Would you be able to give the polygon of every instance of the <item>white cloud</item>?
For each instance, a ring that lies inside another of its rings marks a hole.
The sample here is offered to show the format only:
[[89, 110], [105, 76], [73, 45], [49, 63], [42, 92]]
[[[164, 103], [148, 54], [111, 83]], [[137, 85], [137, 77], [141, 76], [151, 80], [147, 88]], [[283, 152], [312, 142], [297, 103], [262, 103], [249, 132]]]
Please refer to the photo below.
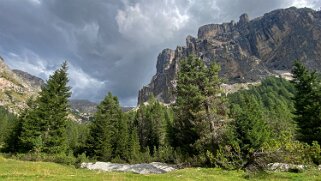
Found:
[[14, 69], [18, 69], [32, 74], [46, 80], [49, 76], [54, 70], [52, 66], [49, 66], [47, 61], [41, 58], [35, 53], [29, 50], [24, 50], [23, 52], [19, 54], [19, 55], [13, 52], [9, 52], [7, 56], [4, 56], [6, 62], [9, 66], [10, 68]]
[[178, 32], [188, 24], [190, 18], [186, 10], [183, 10], [176, 5], [174, 1], [170, 1], [166, 0], [165, 2], [159, 1], [158, 2], [150, 1], [142, 3], [138, 2], [134, 4], [124, 3], [124, 9], [119, 9], [117, 14], [115, 18], [118, 25], [119, 31], [124, 37], [135, 41], [140, 40], [144, 42], [148, 45], [163, 42], [167, 40], [172, 37], [174, 33]]
[[291, 2], [291, 6], [294, 6], [299, 8], [303, 7], [318, 8], [317, 5], [318, 3], [320, 7], [321, 3], [320, 5], [321, 2], [318, 0], [294, 0]]
[[28, 1], [36, 5], [40, 5], [41, 4], [41, 0], [30, 0]]
[[[4, 57], [6, 62], [11, 69], [18, 69], [32, 74], [36, 76], [40, 77], [46, 81], [52, 73], [58, 68], [62, 62], [58, 63], [57, 61], [53, 66], [49, 64], [50, 61], [44, 59], [40, 57], [40, 56], [29, 50], [25, 50], [21, 55], [17, 55], [16, 53], [12, 52], [9, 53]], [[106, 81], [100, 81], [92, 77], [88, 74], [84, 72], [81, 68], [68, 62], [69, 70], [68, 68], [68, 73], [70, 81], [69, 84], [72, 88], [72, 98], [82, 98], [86, 97], [94, 101], [98, 101], [96, 100], [102, 96], [96, 93], [102, 91], [106, 85]]]
[[72, 87], [73, 94], [72, 97], [79, 98], [85, 97], [89, 93], [91, 93], [91, 99], [93, 100], [97, 98], [99, 96], [100, 98], [100, 95], [95, 94], [105, 87], [106, 83], [107, 82], [97, 80], [86, 73], [79, 67], [75, 66], [76, 65], [69, 64], [69, 72], [68, 70], [70, 80], [70, 84]]
[[28, 0], [22, 1], [0, 0], [0, 53], [13, 68], [21, 69], [46, 79], [65, 59], [70, 60], [70, 74], [74, 95], [80, 98], [89, 99], [93, 97], [102, 98], [108, 90], [120, 97], [120, 101], [126, 105], [135, 105], [138, 89], [149, 82], [156, 70], [155, 66], [158, 53], [165, 48], [174, 48], [178, 45], [184, 45], [186, 36], [190, 35], [197, 36], [197, 29], [204, 24], [228, 22], [232, 20], [237, 20], [242, 13], [248, 13], [251, 19], [279, 8], [287, 8], [291, 6], [304, 7], [319, 9], [321, 4], [321, 0], [179, 0], [120, 0], [108, 1], [98, 0], [94, 1], [82, 0], [75, 1], [49, 0]]

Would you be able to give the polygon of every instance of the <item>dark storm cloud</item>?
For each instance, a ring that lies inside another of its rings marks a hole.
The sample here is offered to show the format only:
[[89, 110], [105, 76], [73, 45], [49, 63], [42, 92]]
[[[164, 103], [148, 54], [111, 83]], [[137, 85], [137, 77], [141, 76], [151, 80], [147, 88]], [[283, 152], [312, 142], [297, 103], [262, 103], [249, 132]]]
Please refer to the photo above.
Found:
[[238, 19], [239, 15], [245, 12], [253, 18], [274, 9], [288, 7], [294, 5], [302, 7], [307, 6], [315, 8], [320, 5], [320, 0], [311, 1], [305, 0], [204, 0], [160, 0], [156, 1], [142, 0], [93, 0], [0, 0], [0, 53], [11, 67], [21, 69], [42, 77], [47, 78], [50, 73], [57, 68], [62, 61], [68, 60], [70, 65], [70, 77], [74, 98], [83, 98], [98, 101], [105, 95], [107, 91], [111, 91], [120, 98], [122, 105], [135, 105], [138, 91], [141, 87], [149, 82], [155, 71], [156, 56], [163, 48], [174, 48], [178, 45], [184, 45], [185, 37], [190, 34], [195, 36], [199, 26], [209, 23], [219, 23]]

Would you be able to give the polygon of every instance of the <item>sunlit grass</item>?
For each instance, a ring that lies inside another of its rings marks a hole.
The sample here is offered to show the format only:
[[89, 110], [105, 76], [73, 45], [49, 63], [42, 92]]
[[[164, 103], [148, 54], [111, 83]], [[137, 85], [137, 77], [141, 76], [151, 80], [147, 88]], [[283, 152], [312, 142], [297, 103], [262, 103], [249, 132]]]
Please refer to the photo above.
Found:
[[128, 180], [146, 181], [169, 180], [185, 181], [200, 180], [213, 180], [226, 181], [230, 180], [234, 181], [243, 180], [300, 180], [321, 180], [321, 172], [316, 170], [312, 170], [301, 173], [270, 173], [255, 175], [249, 175], [242, 171], [228, 171], [220, 169], [206, 168], [188, 168], [164, 174], [141, 175], [132, 173], [110, 172], [105, 172], [93, 171], [82, 169], [77, 169], [71, 166], [60, 165], [55, 163], [43, 162], [36, 162], [22, 161], [10, 159], [6, 159], [0, 156], [0, 180], [113, 180], [117, 181]]

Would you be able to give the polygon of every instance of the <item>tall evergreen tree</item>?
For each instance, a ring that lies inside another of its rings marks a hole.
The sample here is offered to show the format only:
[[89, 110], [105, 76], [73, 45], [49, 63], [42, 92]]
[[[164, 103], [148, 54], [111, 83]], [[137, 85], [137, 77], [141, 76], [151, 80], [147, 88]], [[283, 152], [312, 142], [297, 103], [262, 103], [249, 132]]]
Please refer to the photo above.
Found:
[[137, 132], [137, 129], [134, 127], [130, 129], [129, 139], [128, 143], [129, 161], [134, 162], [139, 162], [141, 158], [141, 156], [139, 140]]
[[163, 146], [168, 143], [166, 138], [167, 136], [167, 131], [166, 133], [167, 125], [167, 120], [166, 116], [167, 112], [167, 108], [159, 103], [153, 96], [149, 100], [147, 105], [140, 105], [139, 109], [137, 110], [136, 117], [134, 123], [134, 124], [137, 129], [141, 147], [144, 149], [148, 148], [150, 150], [150, 154], [153, 155], [157, 150], [160, 146]]
[[282, 135], [287, 134], [294, 136], [296, 129], [296, 125], [293, 119], [294, 104], [293, 103], [294, 91], [295, 89], [292, 83], [284, 79], [276, 77], [268, 77], [262, 81], [260, 85], [250, 87], [246, 90], [241, 90], [237, 92], [228, 95], [229, 102], [232, 106], [230, 107], [243, 107], [247, 106], [244, 100], [244, 97], [252, 96], [258, 104], [263, 105], [264, 119], [267, 123], [273, 132], [274, 139], [279, 139]]
[[174, 147], [179, 147], [183, 152], [191, 154], [196, 154], [200, 151], [208, 149], [213, 150], [218, 139], [218, 128], [226, 113], [223, 95], [221, 97], [220, 87], [221, 81], [218, 76], [218, 73], [220, 69], [218, 65], [212, 64], [207, 68], [202, 60], [193, 56], [189, 56], [188, 58], [180, 62], [180, 70], [178, 74], [177, 91], [177, 99], [174, 108], [175, 115], [173, 128], [174, 136]]
[[118, 156], [122, 159], [125, 159], [128, 154], [127, 150], [128, 138], [128, 130], [127, 123], [123, 116], [122, 111], [119, 105], [118, 99], [109, 92], [103, 101], [99, 105], [93, 121], [90, 127], [90, 135], [87, 144], [88, 146], [87, 153], [89, 156], [96, 157], [100, 160], [105, 161], [109, 161], [114, 158]]
[[14, 147], [17, 146], [8, 142], [11, 142], [11, 136], [15, 136], [14, 135], [15, 130], [14, 129], [18, 123], [18, 120], [16, 116], [8, 111], [4, 108], [0, 106], [0, 150], [1, 148], [5, 151], [13, 152], [12, 151], [12, 149], [8, 147], [10, 145]]
[[313, 72], [308, 71], [306, 67], [302, 64], [298, 62], [295, 62], [293, 70], [293, 74], [294, 78], [293, 82], [296, 88], [296, 91], [294, 99], [295, 105], [295, 115], [296, 115], [295, 119], [298, 125], [299, 129], [299, 139], [310, 144], [314, 141], [318, 141], [319, 144], [321, 144], [321, 88], [320, 81], [317, 76], [315, 71]]
[[28, 151], [32, 150], [37, 151], [42, 151], [48, 153], [64, 153], [67, 147], [66, 142], [66, 124], [68, 112], [68, 99], [71, 95], [70, 88], [67, 84], [68, 84], [68, 80], [67, 71], [68, 67], [66, 62], [64, 62], [61, 67], [57, 70], [51, 75], [46, 83], [42, 88], [39, 96], [34, 104], [21, 118], [22, 125], [20, 138], [21, 147], [23, 151]]
[[219, 166], [231, 169], [240, 168], [245, 168], [250, 165], [255, 164], [258, 156], [262, 151], [263, 146], [270, 141], [271, 137], [271, 131], [269, 127], [264, 118], [263, 106], [257, 101], [253, 95], [242, 95], [240, 98], [240, 104], [233, 105], [231, 110], [231, 114], [234, 119], [227, 128], [224, 134], [224, 143], [220, 145], [220, 149], [216, 155], [216, 164]]

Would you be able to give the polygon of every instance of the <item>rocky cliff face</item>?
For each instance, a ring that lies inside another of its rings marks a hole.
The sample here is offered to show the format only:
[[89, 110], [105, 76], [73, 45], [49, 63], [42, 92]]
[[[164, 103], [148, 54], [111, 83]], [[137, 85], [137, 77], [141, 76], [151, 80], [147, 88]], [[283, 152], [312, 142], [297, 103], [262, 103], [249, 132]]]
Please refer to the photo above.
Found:
[[179, 61], [191, 54], [194, 54], [201, 58], [207, 65], [213, 60], [221, 65], [221, 70], [220, 75], [225, 78], [229, 84], [239, 83], [254, 82], [259, 81], [267, 76], [290, 71], [294, 60], [299, 60], [304, 63], [307, 67], [321, 71], [321, 12], [306, 8], [301, 9], [293, 8], [276, 10], [254, 19], [250, 20], [247, 14], [240, 15], [240, 20], [236, 23], [211, 24], [203, 26], [199, 28], [197, 38], [190, 36], [186, 37], [186, 46], [176, 48], [176, 50], [165, 49], [159, 55], [157, 61], [157, 71], [150, 84], [144, 87], [139, 91], [138, 102], [139, 104], [146, 101], [150, 95], [153, 95], [161, 101], [165, 103], [171, 103], [175, 101], [175, 96], [176, 78], [179, 66]]
[[45, 81], [44, 80], [40, 78], [23, 71], [15, 69], [11, 71], [15, 72], [14, 73], [24, 81], [27, 82], [33, 87], [40, 90], [43, 85], [45, 85]]
[[20, 112], [18, 111], [27, 107], [26, 103], [29, 98], [37, 96], [39, 91], [40, 91], [40, 85], [34, 85], [33, 82], [22, 78], [20, 74], [17, 74], [13, 71], [5, 64], [4, 60], [0, 57], [0, 106], [6, 107], [9, 111], [16, 113]]

